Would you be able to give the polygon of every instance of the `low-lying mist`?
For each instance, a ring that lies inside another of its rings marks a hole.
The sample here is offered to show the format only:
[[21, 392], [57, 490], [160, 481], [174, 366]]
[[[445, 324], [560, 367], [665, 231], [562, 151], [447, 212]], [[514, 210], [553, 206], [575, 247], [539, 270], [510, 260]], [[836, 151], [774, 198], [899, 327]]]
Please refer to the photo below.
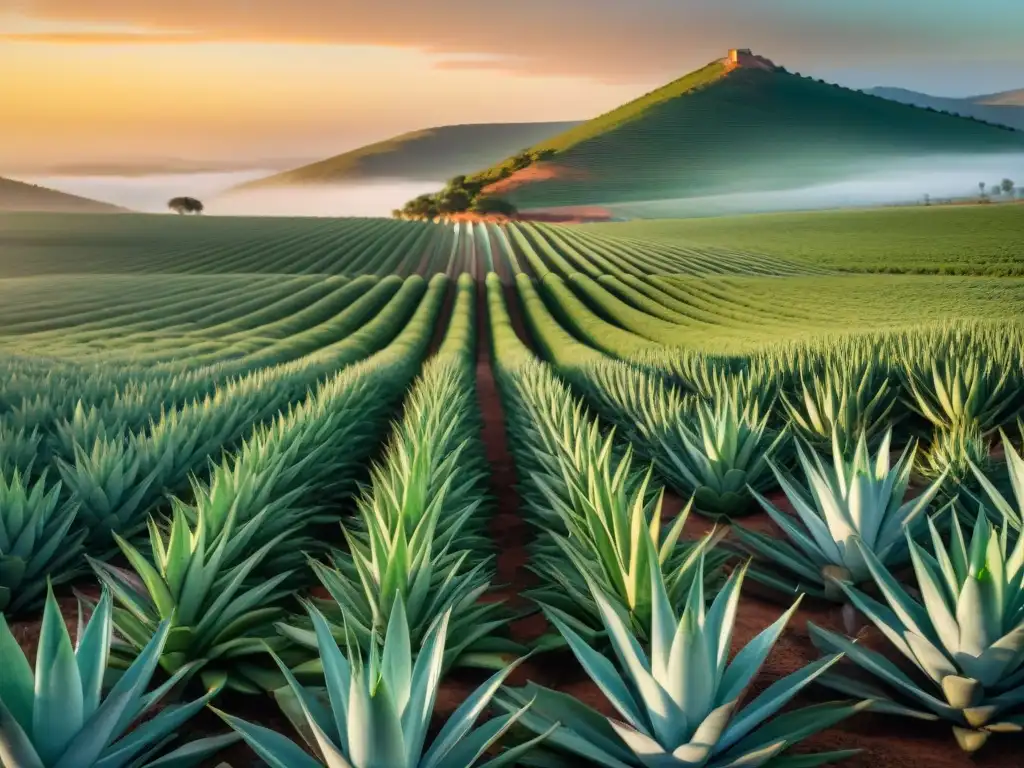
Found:
[[207, 211], [213, 215], [296, 216], [335, 217], [354, 216], [390, 216], [392, 211], [420, 194], [435, 192], [444, 186], [444, 182], [418, 181], [402, 179], [388, 179], [374, 182], [245, 190], [209, 200]]
[[[1024, 189], [1024, 153], [991, 155], [948, 155], [899, 160], [864, 167], [848, 179], [787, 190], [744, 192], [610, 205], [615, 214], [640, 218], [706, 216], [742, 213], [852, 207], [921, 202], [927, 194], [935, 203], [943, 199], [978, 197], [980, 181], [989, 189], [1008, 177]], [[387, 216], [413, 197], [442, 188], [443, 182], [402, 179], [390, 179], [360, 183], [257, 189], [227, 194], [233, 186], [268, 175], [265, 170], [237, 172], [178, 174], [142, 176], [42, 176], [14, 178], [143, 212], [167, 213], [166, 202], [174, 196], [192, 196], [204, 201], [207, 215], [344, 217], [349, 216]]]
[[756, 191], [635, 203], [613, 206], [616, 211], [640, 217], [707, 216], [757, 212], [855, 207], [923, 202], [926, 195], [934, 202], [950, 199], [978, 198], [980, 182], [985, 182], [987, 192], [1007, 177], [1024, 190], [1024, 153], [1014, 154], [956, 156], [948, 155], [890, 161], [881, 166], [865, 167], [854, 176], [844, 180], [779, 191]]
[[327, 217], [362, 216], [390, 216], [393, 209], [402, 207], [407, 201], [421, 194], [438, 191], [444, 182], [391, 179], [362, 183], [255, 190], [226, 194], [234, 186], [270, 175], [270, 170], [229, 172], [117, 176], [15, 175], [10, 178], [146, 213], [168, 213], [167, 202], [173, 197], [188, 196], [200, 199], [204, 203], [206, 215], [259, 216], [304, 216]]

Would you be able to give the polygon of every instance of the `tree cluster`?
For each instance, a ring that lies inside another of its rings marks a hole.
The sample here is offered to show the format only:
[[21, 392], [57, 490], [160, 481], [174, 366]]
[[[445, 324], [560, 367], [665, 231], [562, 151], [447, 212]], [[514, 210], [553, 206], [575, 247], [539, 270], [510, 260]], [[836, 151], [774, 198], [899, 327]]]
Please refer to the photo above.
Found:
[[499, 214], [511, 217], [516, 214], [516, 207], [501, 198], [483, 195], [484, 180], [470, 181], [464, 176], [457, 176], [450, 180], [439, 193], [422, 195], [409, 202], [401, 209], [393, 212], [396, 217], [432, 220], [448, 215], [463, 213], [492, 214]]
[[986, 188], [988, 191], [988, 195], [1004, 195], [1010, 198], [1014, 197], [1016, 190], [1015, 182], [1008, 178], [1005, 178], [1000, 181], [989, 186], [984, 182], [979, 182], [979, 188], [981, 199], [986, 199]]
[[471, 179], [463, 175], [453, 177], [439, 193], [422, 195], [409, 202], [401, 209], [393, 210], [393, 215], [400, 218], [433, 219], [446, 215], [460, 213], [497, 214], [512, 217], [517, 213], [515, 206], [501, 198], [482, 194], [485, 188], [535, 164], [551, 158], [557, 153], [554, 149], [523, 150], [497, 168]]

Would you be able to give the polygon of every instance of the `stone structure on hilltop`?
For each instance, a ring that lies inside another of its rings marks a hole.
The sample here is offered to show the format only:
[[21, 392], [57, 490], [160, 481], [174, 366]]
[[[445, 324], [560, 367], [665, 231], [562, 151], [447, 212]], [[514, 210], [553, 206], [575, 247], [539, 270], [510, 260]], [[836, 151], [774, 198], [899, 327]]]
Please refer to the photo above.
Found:
[[726, 60], [730, 69], [743, 68], [761, 69], [774, 70], [776, 67], [773, 62], [764, 57], [753, 54], [752, 50], [748, 48], [737, 48], [729, 50]]

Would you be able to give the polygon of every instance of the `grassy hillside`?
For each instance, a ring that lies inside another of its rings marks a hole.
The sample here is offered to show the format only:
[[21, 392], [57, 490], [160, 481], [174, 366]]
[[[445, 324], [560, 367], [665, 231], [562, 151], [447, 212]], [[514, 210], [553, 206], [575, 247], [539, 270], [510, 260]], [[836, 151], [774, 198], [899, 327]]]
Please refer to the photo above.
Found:
[[34, 185], [20, 182], [0, 177], [0, 212], [33, 211], [59, 213], [121, 213], [128, 211], [124, 208]]
[[900, 88], [879, 87], [868, 90], [867, 93], [903, 103], [975, 118], [989, 122], [1008, 126], [1020, 130], [1024, 130], [1024, 90], [966, 98], [956, 98], [938, 97]]
[[633, 222], [591, 225], [585, 230], [618, 237], [756, 252], [835, 269], [864, 272], [972, 274], [977, 275], [1024, 275], [1024, 204], [915, 207], [757, 215], [696, 219]]
[[554, 134], [561, 133], [577, 124], [570, 122], [475, 124], [437, 127], [409, 133], [351, 151], [325, 160], [244, 184], [234, 188], [239, 190], [287, 186], [321, 184], [391, 178], [431, 181], [445, 180], [468, 169], [479, 167], [529, 146]]
[[[531, 148], [555, 150], [554, 156], [503, 183], [502, 194], [521, 209], [590, 205], [790, 188], [845, 178], [872, 165], [883, 166], [896, 158], [905, 159], [943, 153], [982, 153], [1024, 150], [1024, 134], [948, 115], [931, 112], [780, 71], [742, 68], [727, 73], [723, 63], [716, 62], [639, 100]], [[476, 175], [498, 178], [503, 162]]]

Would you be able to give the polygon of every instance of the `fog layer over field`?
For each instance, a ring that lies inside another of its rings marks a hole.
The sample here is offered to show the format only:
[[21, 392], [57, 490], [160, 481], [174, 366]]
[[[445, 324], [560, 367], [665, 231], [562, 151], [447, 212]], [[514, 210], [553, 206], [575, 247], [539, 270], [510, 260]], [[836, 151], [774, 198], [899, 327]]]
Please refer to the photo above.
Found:
[[309, 186], [247, 190], [235, 193], [210, 201], [210, 213], [226, 215], [301, 216], [390, 216], [392, 211], [419, 195], [440, 190], [444, 185], [443, 181], [420, 181], [401, 179], [389, 179], [356, 184]]
[[[865, 168], [855, 176], [842, 181], [778, 191], [759, 191], [612, 205], [614, 212], [645, 218], [658, 217], [722, 215], [751, 212], [822, 209], [922, 202], [926, 194], [934, 201], [978, 197], [980, 182], [985, 182], [987, 191], [1007, 177], [1024, 190], [1024, 153], [991, 155], [943, 156], [887, 162], [883, 167]], [[993, 200], [1005, 199], [993, 195]]]
[[[166, 212], [166, 202], [172, 197], [184, 195], [201, 198], [209, 215], [297, 216], [389, 216], [392, 211], [418, 195], [439, 190], [444, 182], [391, 179], [364, 183], [261, 189], [225, 194], [231, 187], [270, 174], [267, 170], [233, 172], [131, 176], [16, 176], [20, 180], [144, 212]], [[889, 162], [882, 167], [866, 168], [847, 180], [782, 191], [754, 191], [698, 197], [610, 205], [614, 213], [640, 218], [719, 215], [749, 212], [818, 209], [921, 202], [927, 193], [935, 202], [943, 199], [977, 197], [981, 181], [989, 188], [1008, 177], [1024, 189], [1024, 153], [1009, 155], [936, 156], [930, 158]]]
[[166, 202], [174, 196], [192, 196], [204, 201], [207, 215], [302, 216], [390, 216], [391, 211], [420, 194], [437, 191], [444, 182], [416, 181], [393, 179], [370, 183], [256, 190], [224, 195], [226, 191], [239, 184], [270, 175], [273, 171], [251, 170], [235, 172], [148, 175], [136, 176], [40, 176], [18, 175], [11, 178], [143, 212], [155, 213], [168, 212]]

